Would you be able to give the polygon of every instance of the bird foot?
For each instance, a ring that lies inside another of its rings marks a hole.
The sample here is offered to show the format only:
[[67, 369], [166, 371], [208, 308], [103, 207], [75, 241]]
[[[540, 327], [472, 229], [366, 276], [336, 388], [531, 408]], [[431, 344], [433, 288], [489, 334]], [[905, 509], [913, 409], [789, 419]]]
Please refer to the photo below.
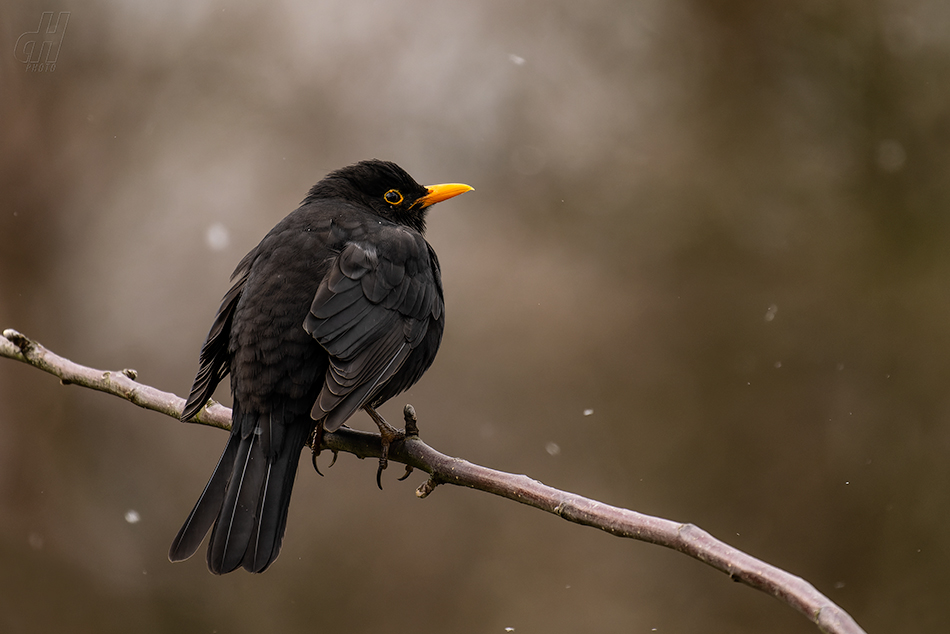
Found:
[[[405, 424], [405, 434], [406, 438], [418, 438], [419, 434], [418, 423], [415, 411], [411, 404], [406, 404], [403, 411]], [[397, 481], [404, 481], [413, 473], [413, 465], [406, 465], [405, 473]]]
[[380, 432], [382, 448], [379, 464], [376, 477], [377, 485], [382, 491], [381, 480], [381, 475], [383, 470], [387, 468], [389, 448], [393, 442], [404, 440], [407, 435], [405, 431], [396, 429], [389, 423], [371, 407], [365, 407], [366, 411], [377, 425]]
[[[317, 464], [317, 459], [321, 452], [321, 448], [324, 434], [324, 428], [322, 423], [316, 425], [313, 432], [310, 437], [309, 444], [312, 450], [312, 465], [316, 472], [322, 477], [324, 477]], [[338, 451], [332, 451], [333, 457], [328, 467], [332, 467], [335, 463], [338, 457]]]

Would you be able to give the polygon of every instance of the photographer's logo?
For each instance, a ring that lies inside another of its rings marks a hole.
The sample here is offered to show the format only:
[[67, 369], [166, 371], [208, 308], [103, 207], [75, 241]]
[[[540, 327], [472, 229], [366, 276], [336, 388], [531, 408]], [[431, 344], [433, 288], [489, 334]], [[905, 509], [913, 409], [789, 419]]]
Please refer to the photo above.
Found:
[[54, 26], [53, 21], [54, 12], [43, 12], [37, 31], [24, 32], [17, 40], [15, 48], [15, 55], [17, 60], [25, 64], [27, 72], [52, 72], [55, 68], [70, 15], [69, 11], [59, 12]]

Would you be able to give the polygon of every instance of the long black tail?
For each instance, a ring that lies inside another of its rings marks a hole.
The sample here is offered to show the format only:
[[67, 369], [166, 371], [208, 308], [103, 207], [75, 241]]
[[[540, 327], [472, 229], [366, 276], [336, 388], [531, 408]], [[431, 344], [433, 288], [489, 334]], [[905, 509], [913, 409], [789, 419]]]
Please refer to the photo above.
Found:
[[215, 575], [230, 572], [241, 566], [251, 572], [262, 572], [278, 557], [286, 523], [292, 489], [301, 451], [312, 431], [312, 425], [299, 423], [286, 426], [263, 418], [254, 425], [240, 424], [236, 415], [230, 439], [204, 491], [173, 542], [169, 554], [170, 561], [179, 561], [189, 558], [196, 552], [208, 530], [213, 528], [208, 550], [208, 567]]

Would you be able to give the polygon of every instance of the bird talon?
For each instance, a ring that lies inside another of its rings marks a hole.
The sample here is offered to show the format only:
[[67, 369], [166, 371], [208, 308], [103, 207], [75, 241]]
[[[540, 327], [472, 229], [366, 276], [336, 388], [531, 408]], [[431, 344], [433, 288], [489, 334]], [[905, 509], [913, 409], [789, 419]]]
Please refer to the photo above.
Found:
[[[316, 425], [308, 440], [308, 443], [312, 450], [312, 464], [316, 473], [322, 477], [324, 475], [319, 469], [317, 463], [317, 459], [321, 452], [324, 430], [322, 423]], [[334, 458], [330, 465], [332, 467], [335, 462], [337, 452], [334, 450]]]
[[371, 407], [367, 406], [364, 408], [377, 425], [380, 431], [381, 451], [377, 473], [377, 485], [382, 491], [381, 480], [381, 475], [383, 470], [387, 468], [389, 448], [392, 443], [406, 439], [406, 432], [396, 429], [390, 424]]
[[381, 434], [382, 449], [376, 476], [376, 482], [379, 489], [382, 490], [381, 479], [381, 474], [388, 466], [388, 455], [389, 449], [392, 439], [386, 434]]
[[[322, 478], [324, 475], [320, 470], [317, 464], [317, 459], [321, 452], [322, 451], [316, 450], [312, 450], [312, 462], [314, 469]], [[333, 456], [329, 465], [328, 464], [328, 468], [332, 468], [337, 460], [339, 452], [335, 450], [330, 450]]]
[[396, 481], [403, 481], [407, 479], [411, 474], [413, 471], [413, 467], [410, 465], [406, 465], [406, 470], [403, 476], [399, 477]]

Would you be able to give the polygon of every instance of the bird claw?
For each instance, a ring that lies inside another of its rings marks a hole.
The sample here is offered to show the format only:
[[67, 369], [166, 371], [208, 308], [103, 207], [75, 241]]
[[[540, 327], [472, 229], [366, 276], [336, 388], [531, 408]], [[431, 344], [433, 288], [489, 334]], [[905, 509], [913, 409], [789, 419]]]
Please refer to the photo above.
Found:
[[388, 458], [389, 448], [392, 443], [406, 439], [406, 433], [395, 428], [389, 423], [371, 407], [365, 407], [367, 412], [377, 425], [379, 427], [382, 447], [376, 478], [378, 488], [382, 491], [381, 478], [382, 471], [386, 469], [388, 465]]
[[[324, 430], [322, 423], [318, 423], [311, 435], [309, 441], [312, 451], [312, 465], [317, 474], [323, 477], [323, 474], [320, 470], [317, 464], [317, 459], [321, 452]], [[335, 463], [338, 456], [338, 452], [334, 450], [333, 452], [333, 458], [329, 466], [332, 467]]]
[[[324, 475], [320, 470], [317, 464], [317, 459], [321, 452], [321, 451], [315, 449], [312, 453], [312, 463], [313, 467], [317, 474], [323, 477]], [[330, 463], [327, 468], [332, 468], [337, 460], [339, 452], [335, 450], [330, 450], [333, 455]]]

